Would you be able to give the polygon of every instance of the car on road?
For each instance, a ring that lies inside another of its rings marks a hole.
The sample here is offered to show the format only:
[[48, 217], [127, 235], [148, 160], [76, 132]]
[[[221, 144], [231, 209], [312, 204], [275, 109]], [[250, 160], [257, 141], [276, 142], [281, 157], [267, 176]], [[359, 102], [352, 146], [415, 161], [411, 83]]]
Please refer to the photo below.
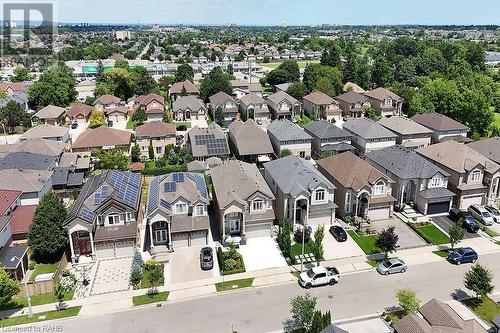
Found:
[[407, 269], [407, 265], [403, 260], [396, 258], [393, 258], [385, 260], [376, 268], [378, 272], [383, 275], [387, 275], [395, 273], [404, 273]]
[[345, 242], [347, 239], [347, 234], [345, 230], [340, 226], [336, 225], [332, 226], [329, 229], [330, 234], [339, 242]]
[[305, 272], [302, 272], [299, 277], [299, 284], [303, 287], [307, 289], [318, 286], [325, 285], [333, 285], [339, 282], [340, 275], [338, 270], [334, 267], [326, 267], [318, 266], [312, 268]]
[[494, 207], [490, 206], [486, 206], [485, 209], [492, 215], [494, 220], [496, 223], [500, 223], [500, 211]]
[[476, 220], [472, 215], [471, 213], [460, 210], [456, 208], [452, 208], [449, 212], [449, 219], [454, 222], [456, 223], [462, 221], [462, 226], [467, 232], [471, 233], [475, 233], [479, 230], [479, 226], [476, 221]]
[[447, 258], [451, 263], [459, 265], [463, 263], [475, 263], [478, 259], [478, 254], [472, 248], [468, 247], [464, 247], [450, 252], [449, 253]]
[[201, 249], [200, 254], [200, 261], [201, 269], [204, 270], [210, 270], [212, 269], [214, 265], [213, 254], [213, 249], [210, 247], [205, 247]]
[[494, 222], [493, 216], [485, 208], [478, 205], [473, 205], [469, 206], [468, 210], [478, 221], [487, 226], [491, 226]]

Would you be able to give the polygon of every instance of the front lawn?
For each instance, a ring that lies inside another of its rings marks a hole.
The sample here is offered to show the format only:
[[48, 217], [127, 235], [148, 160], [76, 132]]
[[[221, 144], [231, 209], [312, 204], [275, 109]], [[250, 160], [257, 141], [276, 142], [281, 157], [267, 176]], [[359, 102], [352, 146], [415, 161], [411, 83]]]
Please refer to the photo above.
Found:
[[[154, 268], [148, 268], [147, 265], [144, 265], [143, 270], [143, 277], [141, 281], [140, 286], [141, 289], [146, 288], [150, 288], [162, 286], [164, 283], [164, 265], [162, 264], [156, 264]], [[157, 273], [161, 274], [161, 279], [155, 283], [151, 285], [150, 279], [150, 275], [152, 275], [155, 270], [160, 271]]]
[[499, 236], [499, 234], [493, 230], [487, 227], [483, 224], [480, 222], [478, 222], [479, 225], [481, 230], [485, 232], [488, 236], [493, 237]]
[[[0, 311], [15, 309], [27, 307], [28, 305], [25, 295], [19, 294], [13, 298], [10, 302], [4, 304], [0, 304]], [[53, 293], [49, 293], [45, 294], [31, 296], [31, 302], [32, 306], [54, 303], [58, 302], [57, 298], [55, 297]], [[72, 291], [65, 292], [64, 301], [73, 300], [74, 290], [70, 290]]]
[[77, 316], [81, 310], [81, 306], [75, 306], [60, 311], [56, 310], [38, 313], [33, 314], [33, 316], [29, 319], [28, 315], [14, 316], [4, 319], [0, 319], [0, 327], [4, 327], [32, 323], [40, 322], [44, 321]]
[[37, 263], [34, 270], [29, 279], [29, 283], [35, 281], [36, 276], [41, 275], [39, 274], [53, 273], [57, 270], [59, 263], [60, 262], [54, 262], [56, 263], [51, 263], [47, 264]]
[[381, 250], [377, 248], [375, 244], [379, 236], [375, 234], [371, 235], [362, 235], [357, 234], [354, 230], [349, 230], [347, 231], [350, 236], [366, 254], [372, 254], [379, 253], [382, 251]]
[[489, 297], [486, 296], [481, 299], [473, 298], [461, 301], [472, 310], [480, 317], [484, 320], [491, 325], [491, 322], [494, 317], [500, 313], [500, 305], [496, 303]]
[[219, 292], [237, 289], [251, 287], [253, 282], [254, 278], [248, 278], [246, 279], [242, 279], [217, 283], [215, 284], [217, 292], [218, 291]]
[[166, 301], [168, 298], [169, 292], [160, 292], [158, 293], [151, 293], [143, 295], [135, 296], [132, 299], [134, 307], [135, 306], [161, 302]]
[[434, 225], [430, 223], [409, 223], [409, 226], [414, 230], [428, 243], [434, 245], [448, 244], [450, 241], [449, 237], [440, 230]]
[[[301, 255], [302, 255], [302, 244], [300, 243], [294, 243], [291, 247], [292, 253], [294, 256]], [[305, 243], [304, 246], [304, 254], [312, 253], [313, 252], [308, 243]]]
[[308, 123], [311, 121], [310, 118], [305, 115], [301, 116], [303, 117], [296, 123], [302, 128], [304, 128], [307, 124]]
[[176, 127], [180, 126], [184, 126], [188, 128], [191, 128], [191, 122], [175, 122], [174, 120], [173, 125], [177, 126]]
[[438, 251], [433, 251], [433, 253], [443, 258], [447, 258], [449, 251], [450, 250], [436, 250]]

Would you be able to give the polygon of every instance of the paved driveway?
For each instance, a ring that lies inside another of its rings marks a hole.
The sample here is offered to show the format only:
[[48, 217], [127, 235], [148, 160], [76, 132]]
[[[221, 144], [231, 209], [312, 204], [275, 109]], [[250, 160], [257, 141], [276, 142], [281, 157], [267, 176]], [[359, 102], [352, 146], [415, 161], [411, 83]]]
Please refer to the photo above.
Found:
[[77, 128], [73, 129], [70, 126], [69, 130], [69, 134], [72, 140], [72, 142], [76, 142], [75, 141], [78, 137], [81, 134], [85, 131], [88, 125], [88, 123], [83, 123], [85, 124], [79, 123], [81, 124], [78, 124]]
[[[432, 221], [441, 229], [447, 234], [448, 234], [449, 228], [455, 223], [446, 216], [438, 216], [436, 217], [432, 217]], [[466, 231], [464, 235], [464, 239], [474, 238], [476, 237], [480, 237], [479, 234], [475, 233], [470, 233]]]
[[334, 323], [337, 327], [346, 331], [346, 332], [359, 333], [388, 333], [392, 332], [392, 331], [381, 317], [370, 317], [369, 318], [365, 318], [342, 321]]
[[500, 223], [495, 223], [491, 226], [488, 227], [493, 230], [499, 234], [500, 234]]
[[246, 245], [241, 246], [238, 250], [243, 257], [246, 271], [253, 271], [272, 268], [287, 266], [286, 260], [282, 255], [277, 244], [272, 237], [257, 237], [253, 238], [249, 238]]
[[[329, 231], [330, 225], [325, 225], [325, 234], [323, 242], [324, 254], [325, 260], [329, 260], [356, 256], [365, 255], [365, 254], [362, 250], [352, 238], [348, 234], [348, 239], [344, 242], [340, 242], [336, 241]], [[335, 221], [334, 225], [339, 225], [341, 224]]]
[[101, 259], [96, 262], [97, 268], [92, 282], [91, 279], [92, 287], [89, 295], [96, 295], [127, 290], [130, 290], [130, 278], [132, 261], [133, 257], [122, 257], [120, 258]]
[[379, 232], [391, 226], [395, 226], [395, 232], [399, 237], [398, 245], [400, 249], [411, 248], [428, 245], [421, 237], [402, 221], [395, 217], [390, 219], [378, 221], [373, 221], [370, 227]]
[[214, 269], [205, 271], [201, 269], [199, 257], [200, 251], [203, 246], [196, 246], [194, 247], [189, 247], [177, 248], [174, 252], [170, 254], [170, 284], [178, 283], [190, 281], [207, 279], [219, 276], [219, 272], [215, 248], [214, 249]]

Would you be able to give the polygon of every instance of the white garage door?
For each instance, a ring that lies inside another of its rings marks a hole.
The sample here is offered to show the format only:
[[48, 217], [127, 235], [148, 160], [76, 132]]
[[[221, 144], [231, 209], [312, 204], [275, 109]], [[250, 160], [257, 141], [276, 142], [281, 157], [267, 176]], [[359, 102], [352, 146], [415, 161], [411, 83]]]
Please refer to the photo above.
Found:
[[114, 248], [113, 243], [97, 243], [99, 244], [95, 244], [96, 256], [100, 259], [106, 258], [110, 258], [114, 257]]
[[266, 223], [262, 224], [258, 224], [246, 225], [245, 228], [245, 233], [247, 237], [261, 237], [270, 236], [271, 234], [271, 227], [272, 227], [271, 223]]
[[482, 195], [478, 196], [463, 197], [460, 209], [467, 210], [470, 205], [476, 204], [481, 205], [482, 203]]
[[190, 245], [193, 246], [200, 246], [207, 245], [207, 239], [206, 234], [207, 236], [207, 232], [203, 231], [198, 231], [196, 232], [192, 232], [191, 235], [191, 241]]
[[134, 245], [133, 241], [121, 241], [115, 243], [115, 253], [117, 257], [126, 256], [133, 256], [134, 254]]
[[186, 247], [188, 246], [188, 234], [186, 233], [180, 233], [176, 234], [172, 234], [172, 244], [173, 248]]
[[83, 117], [78, 117], [77, 119], [77, 123], [80, 125], [82, 125], [86, 123], [86, 119]]
[[369, 209], [368, 214], [368, 218], [372, 221], [387, 219], [389, 218], [390, 210], [391, 209], [387, 206], [388, 207], [374, 207]]

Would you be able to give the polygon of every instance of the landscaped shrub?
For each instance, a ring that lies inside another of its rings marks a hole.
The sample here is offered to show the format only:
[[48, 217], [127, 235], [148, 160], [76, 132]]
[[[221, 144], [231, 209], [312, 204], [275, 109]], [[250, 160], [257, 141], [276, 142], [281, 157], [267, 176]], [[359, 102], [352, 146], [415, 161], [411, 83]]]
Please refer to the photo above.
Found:
[[231, 271], [236, 268], [236, 260], [232, 259], [233, 258], [229, 258], [224, 261], [224, 270], [227, 271]]
[[298, 243], [302, 244], [303, 242], [308, 243], [310, 239], [310, 232], [308, 228], [305, 228], [305, 230], [300, 229], [296, 229], [294, 233], [294, 240], [297, 244]]
[[245, 272], [245, 268], [244, 264], [243, 259], [240, 253], [238, 253], [234, 245], [230, 245], [229, 250], [225, 252], [219, 247], [216, 251], [220, 270], [222, 275], [226, 275], [240, 273]]
[[180, 125], [176, 127], [176, 130], [179, 131], [185, 131], [187, 130], [187, 126], [185, 125]]
[[144, 264], [144, 263], [140, 254], [141, 253], [136, 253], [134, 256], [132, 264], [132, 270], [131, 274], [130, 281], [134, 288], [138, 286], [140, 283], [143, 277], [143, 273], [142, 268]]
[[155, 269], [157, 264], [155, 259], [151, 258], [152, 259], [147, 260], [145, 264], [144, 265], [144, 269], [147, 270], [151, 270]]
[[34, 260], [30, 260], [28, 265], [28, 269], [30, 270], [34, 270], [36, 266], [36, 262]]

